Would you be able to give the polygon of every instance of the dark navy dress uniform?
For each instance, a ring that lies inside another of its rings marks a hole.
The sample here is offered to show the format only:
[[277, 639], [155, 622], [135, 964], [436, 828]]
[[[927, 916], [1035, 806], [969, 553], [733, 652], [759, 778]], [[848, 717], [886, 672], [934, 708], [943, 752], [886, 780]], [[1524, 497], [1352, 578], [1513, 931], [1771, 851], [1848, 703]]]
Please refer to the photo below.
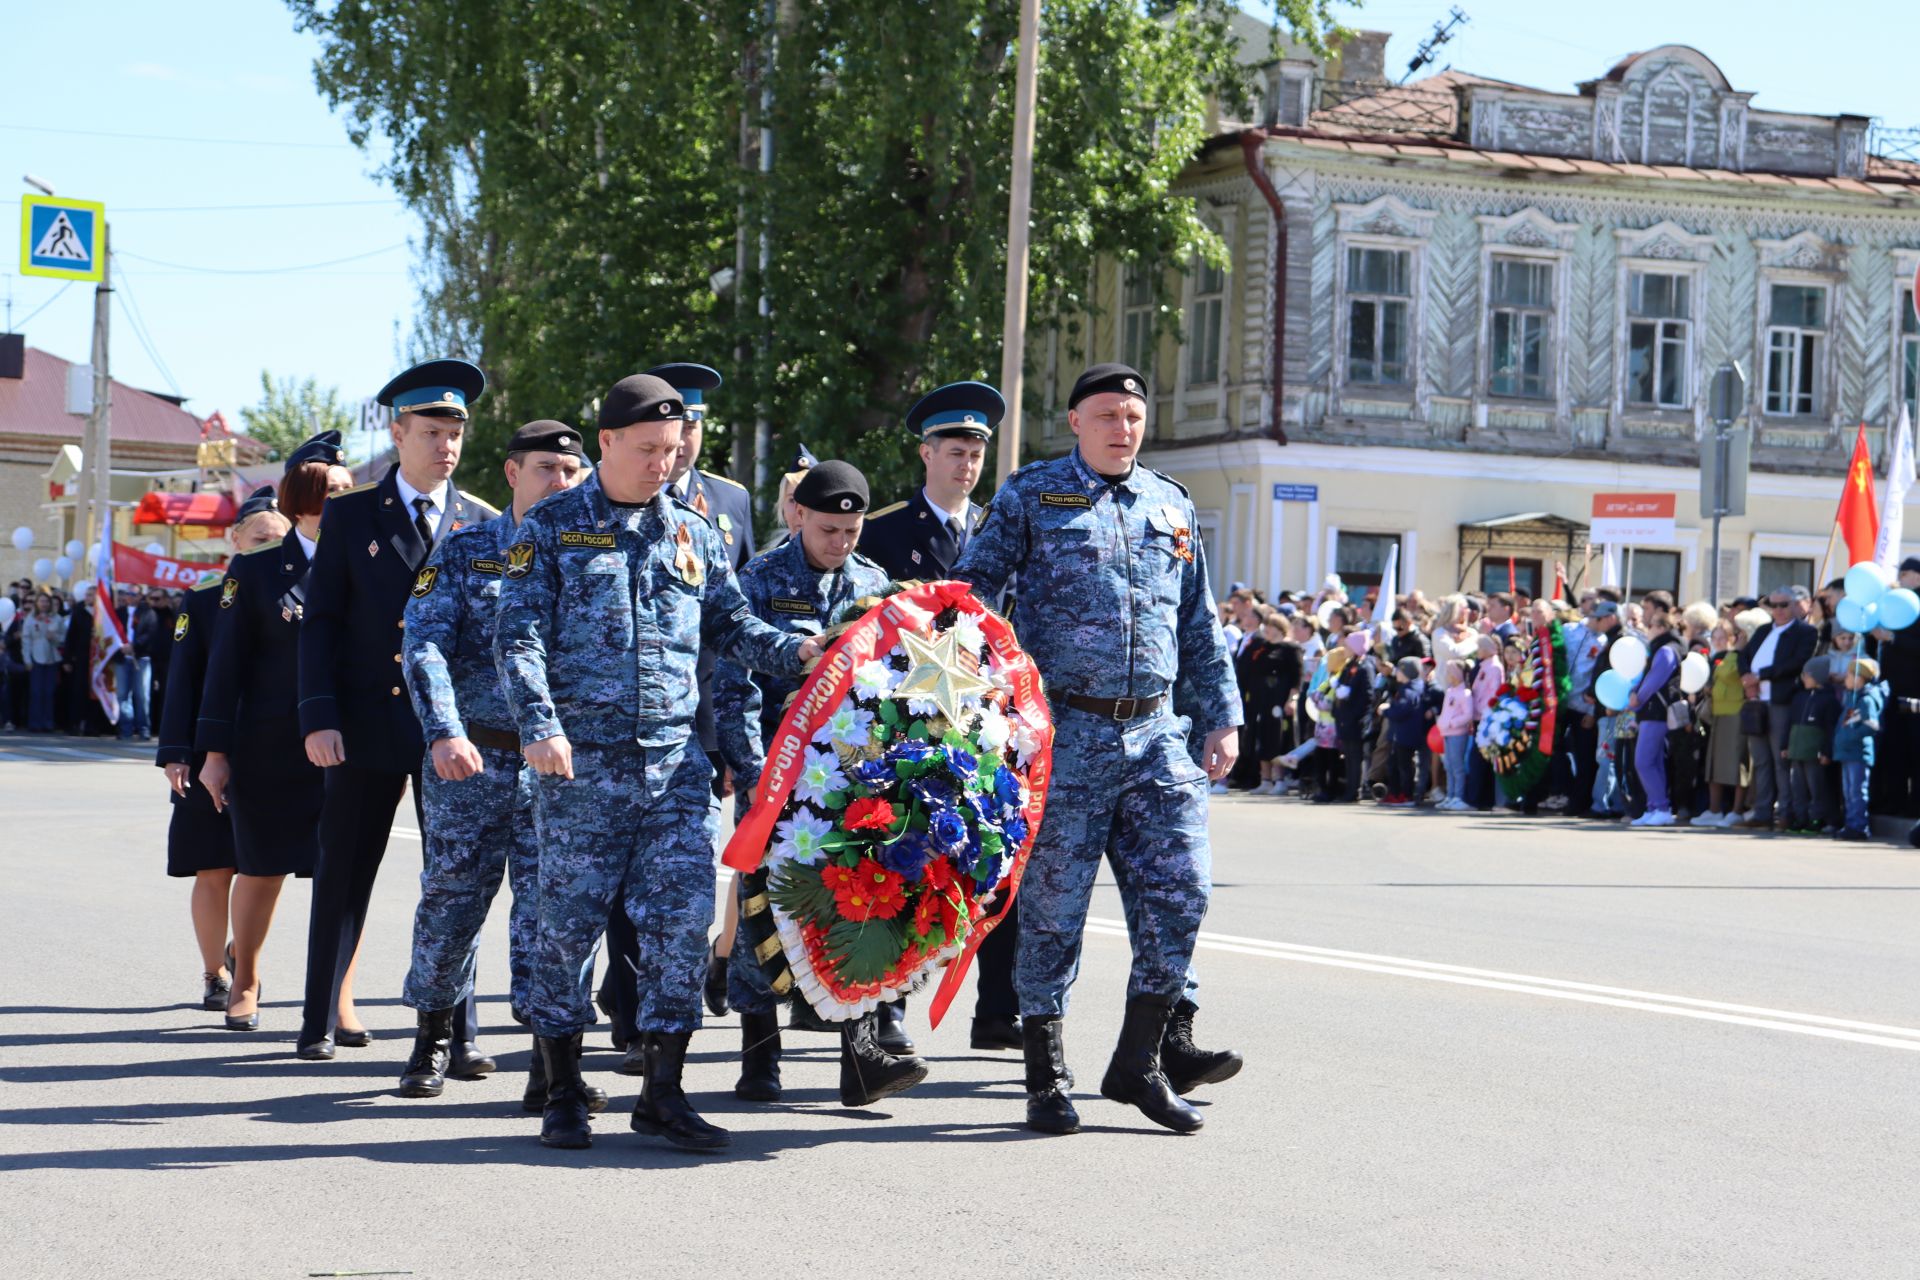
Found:
[[[197, 782], [206, 755], [194, 747], [196, 722], [203, 693], [211, 636], [217, 618], [222, 579], [214, 578], [187, 592], [173, 623], [168, 690], [163, 707], [155, 764], [161, 767], [176, 763], [190, 766], [190, 779]], [[170, 794], [172, 808], [168, 834], [168, 876], [189, 877], [205, 871], [235, 868], [232, 824], [227, 814], [215, 808], [205, 785], [189, 785], [184, 795]]]
[[312, 875], [318, 858], [323, 778], [305, 753], [296, 700], [298, 647], [310, 564], [297, 536], [290, 531], [285, 537], [233, 557], [219, 592], [195, 736], [195, 750], [225, 752], [232, 773], [228, 791], [237, 871], [252, 876]]
[[[326, 504], [308, 591], [299, 651], [299, 726], [302, 736], [331, 729], [341, 732], [346, 763], [324, 770], [326, 794], [311, 913], [304, 1011], [299, 1042], [303, 1050], [321, 1044], [332, 1032], [340, 987], [359, 941], [373, 887], [403, 789], [411, 782], [417, 819], [421, 817], [420, 769], [424, 747], [421, 730], [405, 685], [400, 634], [409, 593], [437, 543], [454, 530], [493, 518], [500, 512], [447, 482], [441, 488], [442, 510], [431, 542], [423, 538], [399, 489], [397, 463], [380, 481], [334, 495]], [[478, 369], [462, 361], [434, 361], [399, 376], [378, 397], [399, 412], [432, 412], [448, 405], [461, 419], [485, 382]], [[471, 993], [455, 1019], [455, 1045], [471, 1044], [479, 1024]]]
[[986, 515], [986, 508], [970, 501], [959, 533], [950, 526], [954, 516], [934, 508], [921, 489], [908, 500], [885, 507], [870, 516], [862, 532], [858, 551], [882, 566], [897, 581], [949, 579], [967, 543]]

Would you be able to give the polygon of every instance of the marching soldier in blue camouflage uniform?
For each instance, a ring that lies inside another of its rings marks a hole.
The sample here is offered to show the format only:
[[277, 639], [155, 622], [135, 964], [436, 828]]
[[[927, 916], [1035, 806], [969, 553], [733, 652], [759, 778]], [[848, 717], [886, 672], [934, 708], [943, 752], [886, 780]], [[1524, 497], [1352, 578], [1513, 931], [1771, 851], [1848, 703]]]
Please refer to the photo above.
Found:
[[[793, 491], [801, 517], [795, 536], [751, 561], [741, 573], [740, 586], [755, 615], [788, 633], [819, 635], [854, 601], [888, 594], [891, 583], [885, 569], [855, 552], [870, 496], [864, 475], [845, 461], [827, 460], [810, 468]], [[801, 686], [796, 678], [751, 674], [735, 661], [722, 661], [716, 669], [714, 689], [716, 716], [723, 725], [748, 725], [747, 755], [726, 760], [736, 777], [736, 812], [744, 813], [764, 765], [764, 745], [777, 732], [787, 701]], [[729, 1001], [742, 1015], [742, 1072], [734, 1091], [745, 1101], [772, 1102], [781, 1099], [778, 1001], [749, 946], [735, 945], [729, 961]], [[879, 1041], [879, 1013], [875, 1011], [841, 1024], [841, 1100], [844, 1106], [862, 1107], [912, 1087], [926, 1077], [927, 1069], [921, 1058], [891, 1054]], [[723, 735], [723, 752], [733, 736]]]
[[[507, 552], [526, 513], [543, 498], [576, 486], [589, 468], [578, 429], [547, 419], [522, 426], [509, 443], [504, 472], [513, 494], [512, 509], [490, 520], [449, 532], [416, 577], [405, 612], [403, 650], [405, 679], [427, 743], [422, 800], [426, 818], [422, 892], [415, 916], [411, 965], [403, 992], [404, 1002], [417, 1011], [417, 1038], [398, 1087], [404, 1097], [436, 1097], [444, 1091], [455, 1009], [472, 991], [480, 931], [504, 874], [512, 888], [509, 940], [511, 1009], [524, 1022], [534, 941], [538, 856], [532, 813], [533, 786], [493, 660], [494, 621]], [[522, 1105], [542, 1111], [547, 1088], [537, 1053]], [[588, 1089], [592, 1110], [605, 1106], [605, 1093]]]
[[[1100, 1091], [1180, 1133], [1199, 1129], [1202, 1116], [1174, 1092], [1161, 1065], [1161, 1049], [1174, 1003], [1185, 991], [1191, 956], [1209, 898], [1208, 779], [1225, 776], [1235, 760], [1240, 702], [1208, 581], [1193, 504], [1179, 484], [1135, 463], [1145, 432], [1144, 379], [1127, 366], [1107, 363], [1086, 370], [1069, 396], [1069, 423], [1079, 442], [1071, 455], [1022, 468], [1005, 483], [955, 573], [989, 595], [1016, 575], [1020, 642], [1042, 673], [1055, 720], [1054, 771], [1047, 811], [1023, 880], [1015, 976], [1023, 1022], [1029, 1127], [1048, 1133], [1076, 1133], [1080, 1122], [1069, 1096], [1062, 1031], [1095, 876], [1103, 857], [1112, 860], [1128, 914], [1134, 951], [1123, 1030]], [[1194, 695], [1193, 715], [1206, 736], [1204, 768], [1187, 753], [1187, 723], [1171, 714], [1176, 684]]]
[[[663, 491], [681, 442], [683, 405], [666, 381], [636, 374], [614, 385], [599, 409], [600, 470], [577, 488], [550, 498], [529, 513], [507, 555], [493, 649], [526, 758], [536, 773], [535, 813], [540, 844], [537, 947], [527, 1011], [549, 1081], [540, 1140], [551, 1147], [590, 1146], [588, 1111], [577, 1060], [581, 1031], [595, 1020], [584, 986], [612, 903], [622, 899], [638, 938], [639, 1027], [646, 1071], [630, 1126], [693, 1151], [727, 1146], [729, 1135], [694, 1112], [681, 1086], [685, 1055], [701, 1016], [701, 989], [714, 904], [713, 846], [717, 833], [712, 767], [694, 735], [697, 658], [705, 646], [751, 668], [793, 677], [822, 650], [819, 640], [785, 635], [754, 617], [729, 568], [721, 535], [697, 512]], [[735, 721], [720, 730], [740, 736], [727, 750], [744, 758], [746, 725]]]

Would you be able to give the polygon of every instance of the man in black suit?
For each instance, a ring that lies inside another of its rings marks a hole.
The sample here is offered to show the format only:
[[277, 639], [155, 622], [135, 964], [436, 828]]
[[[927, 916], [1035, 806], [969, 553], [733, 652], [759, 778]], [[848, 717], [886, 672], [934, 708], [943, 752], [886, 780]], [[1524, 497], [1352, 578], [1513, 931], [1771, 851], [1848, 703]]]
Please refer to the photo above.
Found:
[[1739, 654], [1739, 667], [1749, 700], [1759, 698], [1767, 705], [1768, 731], [1765, 737], [1749, 735], [1747, 741], [1753, 764], [1753, 814], [1742, 826], [1757, 829], [1775, 829], [1774, 806], [1786, 801], [1786, 751], [1791, 725], [1790, 707], [1804, 666], [1813, 655], [1819, 631], [1805, 620], [1812, 596], [1804, 585], [1771, 590], [1763, 603], [1773, 620], [1757, 629]]
[[[879, 564], [896, 581], [948, 579], [987, 511], [969, 497], [981, 477], [988, 440], [1005, 413], [1005, 400], [995, 388], [979, 382], [961, 382], [937, 388], [914, 405], [906, 419], [907, 429], [919, 439], [918, 453], [924, 469], [924, 484], [907, 499], [870, 514], [861, 533], [858, 551]], [[984, 941], [977, 952], [978, 982], [971, 1043], [975, 1049], [1021, 1049], [1023, 1044], [1012, 974], [1017, 928], [1017, 901], [1003, 922]], [[910, 1053], [913, 1047], [899, 1024], [905, 1000], [881, 1006], [880, 1042], [890, 1053]]]
[[[424, 742], [402, 675], [399, 630], [417, 573], [445, 533], [498, 515], [496, 510], [452, 485], [470, 405], [485, 388], [484, 374], [467, 361], [446, 359], [418, 365], [390, 381], [376, 399], [395, 411], [391, 430], [397, 461], [381, 480], [336, 495], [327, 501], [309, 579], [299, 645], [299, 717], [308, 758], [327, 773], [320, 827], [320, 858], [314, 874], [304, 1008], [298, 1055], [310, 1061], [334, 1057], [336, 1012], [351, 973], [373, 886], [402, 792], [411, 782], [417, 819]], [[471, 995], [456, 1017], [450, 1076], [476, 1078], [496, 1068], [477, 1048], [478, 1017]]]

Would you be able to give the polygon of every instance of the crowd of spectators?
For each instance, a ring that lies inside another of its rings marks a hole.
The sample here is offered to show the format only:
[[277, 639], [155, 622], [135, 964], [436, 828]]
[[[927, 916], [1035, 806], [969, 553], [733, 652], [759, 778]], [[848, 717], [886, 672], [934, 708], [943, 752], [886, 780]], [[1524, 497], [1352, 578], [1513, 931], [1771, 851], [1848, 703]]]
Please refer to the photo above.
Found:
[[[1283, 592], [1270, 604], [1259, 590], [1236, 584], [1221, 610], [1245, 705], [1241, 765], [1216, 791], [1455, 812], [1553, 813], [1644, 826], [1684, 825], [1865, 839], [1871, 812], [1920, 819], [1920, 627], [1855, 636], [1835, 616], [1845, 586], [1837, 579], [1816, 593], [1797, 585], [1724, 602], [1681, 605], [1665, 590], [1630, 594], [1608, 584], [1548, 599], [1501, 592], [1428, 596], [1418, 589], [1394, 597], [1383, 612], [1375, 596], [1330, 580], [1319, 592]], [[1503, 691], [1522, 675], [1538, 678], [1540, 639], [1557, 633], [1560, 678], [1547, 772], [1516, 795], [1497, 777], [1481, 732]], [[1605, 706], [1597, 686], [1616, 667], [1631, 693]], [[1920, 559], [1908, 559], [1898, 572], [1901, 586], [1920, 587]]]
[[4, 652], [0, 656], [0, 729], [86, 736], [112, 734], [123, 740], [152, 741], [164, 695], [170, 640], [182, 593], [157, 589], [121, 587], [116, 592], [115, 607], [129, 643], [106, 673], [122, 705], [118, 725], [108, 722], [91, 690], [91, 656], [94, 626], [91, 602], [93, 584], [85, 581], [71, 591], [22, 579], [8, 585], [6, 593], [16, 610], [4, 630]]

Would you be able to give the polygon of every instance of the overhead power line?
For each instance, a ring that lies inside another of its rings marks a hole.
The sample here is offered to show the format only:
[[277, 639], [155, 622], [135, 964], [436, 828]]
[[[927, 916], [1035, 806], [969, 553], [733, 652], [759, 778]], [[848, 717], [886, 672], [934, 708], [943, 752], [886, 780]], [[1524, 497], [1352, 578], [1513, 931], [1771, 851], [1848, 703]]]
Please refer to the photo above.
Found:
[[187, 272], [220, 275], [265, 275], [294, 273], [319, 269], [363, 260], [406, 248], [405, 241], [367, 252], [320, 262], [280, 267], [250, 268], [228, 268], [175, 263], [122, 251], [119, 256], [149, 264]]
[[397, 198], [380, 199], [278, 203], [186, 206], [116, 207], [112, 212], [115, 217], [127, 214], [262, 211], [377, 206], [393, 206], [401, 203]]
[[356, 149], [349, 143], [305, 142], [280, 139], [242, 139], [150, 134], [97, 130], [84, 130], [32, 125], [0, 124], [0, 129], [65, 136], [109, 138], [127, 140], [197, 144], [309, 149]]

